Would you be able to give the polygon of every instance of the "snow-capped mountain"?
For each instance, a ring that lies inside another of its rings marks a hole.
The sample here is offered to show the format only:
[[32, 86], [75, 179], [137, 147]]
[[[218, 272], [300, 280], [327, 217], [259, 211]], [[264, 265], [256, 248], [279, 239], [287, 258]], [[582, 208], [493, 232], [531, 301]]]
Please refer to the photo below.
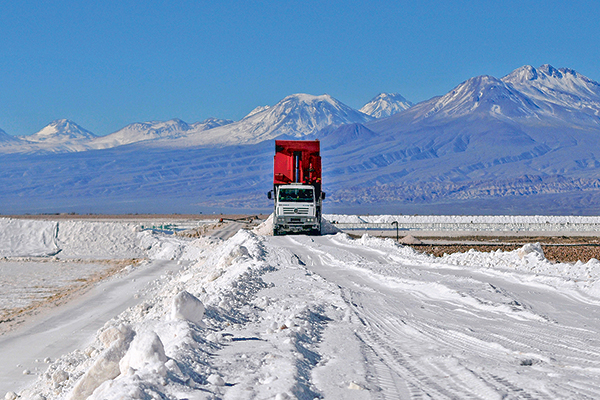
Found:
[[236, 122], [225, 119], [210, 118], [205, 121], [189, 124], [179, 119], [134, 123], [106, 136], [96, 136], [68, 119], [55, 121], [36, 134], [23, 137], [25, 146], [13, 141], [11, 146], [3, 146], [2, 152], [18, 153], [23, 152], [59, 152], [84, 151], [94, 149], [106, 149], [141, 142], [153, 146], [179, 147], [258, 143], [278, 137], [299, 138], [312, 138], [324, 135], [328, 131], [345, 124], [364, 123], [375, 119], [342, 103], [328, 95], [316, 96], [305, 94], [295, 94], [285, 98], [273, 106], [261, 106], [256, 108], [241, 120]]
[[30, 135], [21, 137], [21, 139], [31, 142], [37, 143], [56, 144], [70, 142], [82, 142], [89, 141], [97, 136], [86, 130], [74, 122], [67, 119], [60, 119], [52, 122], [37, 133]]
[[9, 137], [9, 141], [5, 141], [1, 149], [1, 153], [26, 153], [45, 152], [49, 153], [72, 152], [82, 151], [90, 149], [89, 145], [97, 136], [91, 132], [83, 128], [74, 122], [67, 119], [60, 119], [52, 122], [37, 133], [31, 135], [15, 137]]
[[200, 135], [193, 134], [174, 142], [175, 145], [182, 146], [196, 145], [253, 144], [283, 136], [296, 139], [312, 137], [318, 137], [321, 132], [349, 123], [364, 123], [374, 119], [369, 116], [342, 103], [329, 95], [316, 96], [307, 94], [295, 94], [287, 97], [271, 107], [265, 107], [261, 110], [255, 110], [242, 120], [225, 126], [215, 128], [204, 132]]
[[183, 135], [192, 128], [184, 121], [177, 119], [173, 119], [168, 121], [155, 121], [130, 124], [120, 130], [109, 135], [97, 138], [93, 143], [93, 148], [109, 148], [118, 146], [147, 140], [151, 140], [161, 138], [175, 138]]
[[[316, 96], [305, 94], [297, 94], [286, 97], [275, 105], [258, 107], [240, 121], [234, 122], [230, 120], [213, 118], [200, 122], [189, 124], [179, 119], [174, 119], [167, 121], [155, 121], [130, 124], [118, 131], [108, 135], [97, 137], [71, 121], [65, 120], [56, 121], [38, 133], [24, 138], [28, 140], [28, 146], [13, 145], [2, 149], [3, 152], [45, 152], [82, 151], [94, 149], [106, 149], [140, 142], [155, 147], [176, 147], [251, 144], [280, 137], [297, 138], [314, 138], [342, 125], [350, 123], [363, 123], [373, 120], [374, 118], [348, 106], [328, 95]], [[44, 146], [35, 146], [43, 142]]]
[[581, 124], [600, 124], [600, 84], [582, 75], [571, 69], [563, 68], [557, 69], [549, 65], [544, 65], [537, 69], [531, 66], [525, 66], [514, 71], [501, 79], [530, 98], [540, 108], [540, 112], [546, 116]]
[[531, 99], [510, 85], [495, 77], [485, 75], [472, 78], [462, 83], [446, 94], [421, 103], [407, 112], [413, 115], [412, 122], [416, 123], [426, 120], [430, 122], [436, 120], [444, 120], [469, 115], [487, 114], [502, 117], [510, 118], [531, 117], [536, 115], [541, 110]]
[[91, 145], [92, 148], [100, 149], [103, 148], [110, 148], [128, 144], [152, 140], [158, 140], [162, 139], [169, 140], [187, 136], [191, 133], [201, 132], [221, 126], [228, 125], [234, 121], [214, 118], [210, 118], [200, 122], [189, 124], [179, 119], [174, 119], [167, 121], [155, 121], [131, 124], [118, 131], [103, 137], [96, 138]]
[[539, 124], [563, 125], [567, 123], [600, 126], [600, 84], [570, 69], [556, 69], [547, 64], [537, 69], [531, 66], [523, 66], [501, 79], [485, 75], [472, 78], [462, 83], [446, 94], [418, 104], [410, 112], [413, 124], [425, 121], [446, 120], [468, 115], [472, 116], [485, 114], [500, 119]]
[[130, 124], [116, 132], [105, 136], [98, 136], [86, 130], [72, 121], [64, 119], [53, 122], [35, 134], [21, 137], [14, 137], [2, 131], [0, 133], [0, 143], [4, 143], [2, 153], [30, 153], [43, 152], [48, 153], [71, 152], [78, 152], [96, 149], [106, 149], [135, 143], [160, 139], [170, 140], [190, 134], [204, 131], [232, 123], [232, 120], [213, 118], [209, 118], [201, 122], [189, 124], [179, 119], [174, 119], [167, 121], [154, 121]]
[[404, 97], [397, 93], [380, 93], [361, 108], [360, 111], [375, 118], [385, 118], [407, 109], [414, 105], [413, 103], [405, 99]]
[[546, 102], [552, 102], [568, 108], [575, 108], [584, 109], [588, 107], [596, 111], [600, 110], [600, 84], [582, 75], [571, 69], [565, 68], [561, 68], [557, 69], [549, 65], [543, 65], [537, 69], [529, 65], [517, 69], [501, 79], [507, 83], [509, 83], [518, 90], [535, 100]]
[[6, 153], [10, 153], [13, 148], [19, 147], [22, 145], [23, 141], [19, 138], [8, 134], [4, 131], [0, 129], [0, 155], [2, 152]]

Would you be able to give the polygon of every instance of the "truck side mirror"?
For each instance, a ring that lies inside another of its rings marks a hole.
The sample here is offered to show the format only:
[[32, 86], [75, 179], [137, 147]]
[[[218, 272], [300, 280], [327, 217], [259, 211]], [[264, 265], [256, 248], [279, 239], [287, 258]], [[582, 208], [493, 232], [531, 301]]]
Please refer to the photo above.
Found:
[[270, 199], [272, 199], [272, 191], [269, 191], [267, 194], [267, 198]]
[[321, 199], [324, 200], [326, 196], [326, 193], [325, 192], [321, 192]]

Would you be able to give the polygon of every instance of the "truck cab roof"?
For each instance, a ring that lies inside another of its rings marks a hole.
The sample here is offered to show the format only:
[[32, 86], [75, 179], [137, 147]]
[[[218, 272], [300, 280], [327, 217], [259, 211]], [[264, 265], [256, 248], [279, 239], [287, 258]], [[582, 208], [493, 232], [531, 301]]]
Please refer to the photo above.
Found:
[[314, 188], [314, 186], [310, 184], [294, 183], [290, 184], [280, 185], [278, 187], [281, 189], [285, 188], [286, 189], [292, 189], [299, 188], [297, 189], [304, 188]]

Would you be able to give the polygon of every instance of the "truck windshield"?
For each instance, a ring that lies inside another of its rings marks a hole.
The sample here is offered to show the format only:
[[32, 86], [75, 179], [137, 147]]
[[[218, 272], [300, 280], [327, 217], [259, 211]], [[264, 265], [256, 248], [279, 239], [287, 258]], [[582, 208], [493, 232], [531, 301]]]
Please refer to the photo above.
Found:
[[314, 198], [313, 193], [313, 189], [308, 189], [294, 188], [296, 189], [289, 188], [284, 189], [280, 189], [279, 194], [279, 202], [312, 202]]

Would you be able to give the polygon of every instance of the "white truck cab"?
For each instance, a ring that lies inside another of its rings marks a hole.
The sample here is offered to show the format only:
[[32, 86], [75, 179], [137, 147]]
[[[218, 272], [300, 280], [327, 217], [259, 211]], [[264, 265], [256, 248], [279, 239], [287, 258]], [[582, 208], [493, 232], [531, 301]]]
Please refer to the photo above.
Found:
[[273, 229], [274, 235], [286, 233], [301, 233], [320, 234], [321, 226], [320, 209], [321, 199], [317, 199], [315, 195], [315, 189], [312, 185], [291, 184], [289, 185], [280, 185], [275, 190], [275, 200], [273, 224]]

